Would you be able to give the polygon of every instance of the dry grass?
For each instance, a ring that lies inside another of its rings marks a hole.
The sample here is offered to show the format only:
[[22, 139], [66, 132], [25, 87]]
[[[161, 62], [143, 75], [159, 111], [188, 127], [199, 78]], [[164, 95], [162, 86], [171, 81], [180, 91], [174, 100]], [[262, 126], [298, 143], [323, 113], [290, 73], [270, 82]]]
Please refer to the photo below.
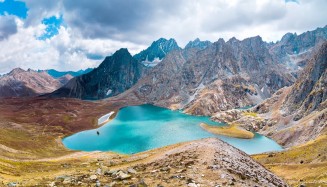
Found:
[[249, 139], [253, 138], [254, 136], [254, 134], [252, 132], [241, 129], [236, 125], [235, 124], [223, 127], [213, 126], [203, 123], [201, 123], [200, 126], [207, 131], [211, 133], [221, 135], [238, 138]]
[[253, 158], [261, 163], [273, 172], [278, 175], [285, 179], [289, 184], [293, 186], [297, 186], [300, 184], [304, 184], [307, 186], [326, 186], [327, 184], [327, 135], [325, 134], [318, 137], [318, 138], [303, 145], [295, 147], [285, 151], [272, 154], [264, 154], [254, 155]]
[[259, 115], [257, 113], [253, 112], [243, 112], [242, 114], [245, 116], [257, 117]]

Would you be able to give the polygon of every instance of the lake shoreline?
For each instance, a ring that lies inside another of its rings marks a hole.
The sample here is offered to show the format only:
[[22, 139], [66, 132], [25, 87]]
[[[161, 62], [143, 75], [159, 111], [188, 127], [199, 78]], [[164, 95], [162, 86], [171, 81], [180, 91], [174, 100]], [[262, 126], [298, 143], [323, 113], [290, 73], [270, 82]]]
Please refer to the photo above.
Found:
[[[249, 154], [261, 153], [262, 152], [273, 151], [282, 149], [276, 142], [262, 135], [254, 138], [253, 132], [247, 132], [240, 136], [234, 133], [240, 131], [235, 129], [213, 121], [209, 117], [201, 116], [194, 116], [171, 110], [166, 108], [145, 104], [141, 105], [123, 107], [109, 117], [112, 119], [109, 123], [107, 122], [95, 129], [79, 132], [64, 138], [62, 141], [65, 147], [71, 150], [80, 151], [101, 151], [105, 152], [109, 151], [121, 154], [133, 154], [149, 150], [182, 142], [186, 142], [211, 137], [216, 137], [240, 149]], [[207, 130], [200, 126], [201, 122], [214, 127], [222, 127], [227, 133], [218, 135]], [[256, 147], [261, 144], [268, 144], [271, 146], [264, 146]], [[159, 134], [153, 132], [166, 132]]]
[[213, 126], [209, 125], [205, 123], [200, 123], [200, 127], [209, 132], [217, 135], [221, 135], [236, 138], [246, 139], [250, 139], [254, 138], [254, 133], [251, 132], [246, 130], [241, 129], [235, 125], [228, 125], [223, 127]]

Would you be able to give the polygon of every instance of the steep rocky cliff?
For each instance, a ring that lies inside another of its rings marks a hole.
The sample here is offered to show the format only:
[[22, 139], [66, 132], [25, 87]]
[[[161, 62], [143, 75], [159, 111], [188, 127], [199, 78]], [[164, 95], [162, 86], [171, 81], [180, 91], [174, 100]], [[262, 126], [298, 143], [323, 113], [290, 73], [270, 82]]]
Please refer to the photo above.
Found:
[[0, 97], [21, 97], [34, 96], [42, 94], [49, 93], [57, 89], [64, 84], [59, 81], [60, 80], [55, 79], [45, 72], [40, 72], [34, 71], [30, 69], [26, 71], [20, 68], [16, 68], [9, 73], [4, 75], [0, 77]]
[[188, 48], [171, 52], [155, 67], [144, 77], [128, 92], [124, 94], [127, 98], [134, 94], [134, 95], [145, 102], [176, 109], [184, 109], [189, 113], [200, 115], [210, 115], [218, 111], [252, 104], [268, 97], [281, 87], [291, 85], [294, 79], [291, 75], [286, 72], [279, 71], [280, 66], [274, 61], [261, 37], [258, 36], [240, 41], [234, 38], [226, 42], [221, 39], [206, 48], [202, 50], [198, 48]]
[[117, 51], [111, 56], [106, 57], [104, 61], [100, 64], [100, 66], [88, 73], [74, 78], [70, 80], [67, 84], [49, 95], [51, 97], [72, 97], [84, 99], [100, 99], [116, 95], [123, 92], [128, 89], [136, 83], [141, 76], [145, 67], [131, 56], [127, 49], [121, 49]]
[[326, 41], [308, 62], [308, 65], [304, 68], [297, 81], [292, 86], [283, 88], [278, 91], [270, 98], [246, 111], [236, 110], [216, 113], [212, 119], [219, 121], [230, 123], [235, 123], [239, 124], [246, 129], [251, 130], [258, 131], [273, 138], [282, 145], [288, 147], [305, 143], [316, 138], [320, 135], [327, 132], [327, 88], [327, 43]]
[[285, 111], [285, 116], [296, 112], [295, 120], [297, 120], [317, 109], [323, 109], [322, 104], [326, 101], [327, 95], [327, 42], [325, 42], [318, 51], [315, 55], [309, 62], [306, 68], [302, 72], [301, 76], [299, 78], [292, 87], [292, 90], [285, 100], [283, 107]]

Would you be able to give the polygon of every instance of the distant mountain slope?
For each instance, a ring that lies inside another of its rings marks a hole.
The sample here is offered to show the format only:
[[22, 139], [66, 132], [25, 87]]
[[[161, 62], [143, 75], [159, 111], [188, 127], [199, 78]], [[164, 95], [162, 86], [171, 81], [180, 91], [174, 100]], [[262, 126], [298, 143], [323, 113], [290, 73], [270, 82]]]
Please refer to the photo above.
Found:
[[93, 68], [88, 68], [84, 70], [74, 71], [58, 71], [53, 69], [45, 70], [37, 70], [40, 72], [45, 71], [50, 75], [55, 78], [58, 78], [66, 75], [67, 74], [68, 74], [74, 77], [79, 76], [83, 74], [85, 74], [93, 70]]
[[90, 72], [74, 78], [70, 80], [67, 84], [49, 95], [51, 97], [72, 97], [84, 99], [100, 99], [116, 95], [123, 92], [135, 84], [141, 76], [145, 67], [139, 62], [133, 58], [130, 54], [127, 49], [121, 49], [117, 51], [111, 56], [106, 57], [104, 61], [98, 67], [94, 69]]
[[316, 49], [316, 46], [320, 45], [327, 40], [327, 26], [316, 29], [312, 31], [308, 31], [303, 33], [299, 35], [290, 33], [285, 34], [280, 41], [273, 44], [268, 44], [271, 55], [272, 54], [276, 61], [286, 65], [289, 70], [294, 71], [301, 70], [307, 63]]
[[152, 66], [156, 65], [159, 62], [171, 51], [175, 50], [180, 49], [180, 48], [174, 39], [169, 39], [169, 40], [162, 38], [158, 39], [160, 40], [154, 41], [151, 45], [151, 46], [146, 49], [135, 55], [134, 56], [135, 59], [144, 63], [145, 65]]
[[0, 77], [0, 97], [21, 97], [34, 96], [42, 94], [49, 93], [57, 89], [62, 85], [59, 80], [55, 79], [45, 72], [39, 72], [31, 70], [30, 69], [26, 71], [20, 68], [16, 68], [9, 73], [4, 75]]

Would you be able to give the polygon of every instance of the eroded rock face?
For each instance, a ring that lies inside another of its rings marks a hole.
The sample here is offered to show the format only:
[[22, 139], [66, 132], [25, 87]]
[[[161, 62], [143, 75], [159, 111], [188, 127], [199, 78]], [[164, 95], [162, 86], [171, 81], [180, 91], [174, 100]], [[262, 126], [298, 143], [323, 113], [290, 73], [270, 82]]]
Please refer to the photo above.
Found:
[[55, 79], [45, 72], [38, 72], [30, 69], [26, 71], [20, 68], [16, 68], [9, 73], [4, 75], [0, 77], [0, 97], [21, 97], [36, 96], [42, 94], [49, 93], [59, 88], [63, 84], [59, 80]]
[[125, 49], [120, 49], [115, 53], [111, 56], [106, 58], [99, 66], [88, 73], [74, 78], [69, 81], [66, 85], [52, 93], [49, 97], [71, 97], [83, 99], [100, 99], [116, 95], [123, 92], [128, 89], [136, 83], [142, 75], [144, 70], [144, 66], [132, 57], [129, 52]]
[[310, 61], [308, 65], [303, 71], [301, 75], [294, 85], [293, 85], [291, 93], [289, 94], [284, 103], [283, 108], [285, 111], [285, 115], [289, 115], [295, 113], [297, 113], [293, 120], [299, 120], [304, 116], [319, 108], [324, 109], [320, 107], [321, 103], [325, 102], [327, 97], [327, 42], [322, 45], [322, 46], [312, 59]]
[[[321, 47], [309, 61], [308, 65], [304, 69], [296, 82], [292, 86], [281, 89], [275, 93], [272, 97], [257, 105], [247, 111], [240, 113], [242, 117], [228, 118], [229, 117], [228, 113], [218, 113], [213, 118], [215, 121], [219, 117], [230, 120], [229, 122], [237, 123], [246, 129], [254, 130], [269, 136], [274, 139], [280, 144], [286, 147], [303, 144], [314, 139], [324, 132], [326, 131], [327, 123], [327, 101], [326, 103], [327, 93], [327, 42], [324, 42]], [[242, 115], [247, 112], [251, 112], [250, 115]]]
[[279, 71], [280, 66], [274, 61], [265, 44], [259, 36], [240, 41], [234, 38], [227, 42], [222, 39], [202, 50], [198, 48], [190, 48], [171, 52], [155, 67], [132, 88], [129, 92], [124, 95], [126, 97], [137, 96], [141, 101], [175, 109], [183, 109], [188, 113], [199, 115], [211, 115], [219, 111], [253, 104], [268, 97], [281, 87], [293, 84], [294, 78], [286, 72]]

